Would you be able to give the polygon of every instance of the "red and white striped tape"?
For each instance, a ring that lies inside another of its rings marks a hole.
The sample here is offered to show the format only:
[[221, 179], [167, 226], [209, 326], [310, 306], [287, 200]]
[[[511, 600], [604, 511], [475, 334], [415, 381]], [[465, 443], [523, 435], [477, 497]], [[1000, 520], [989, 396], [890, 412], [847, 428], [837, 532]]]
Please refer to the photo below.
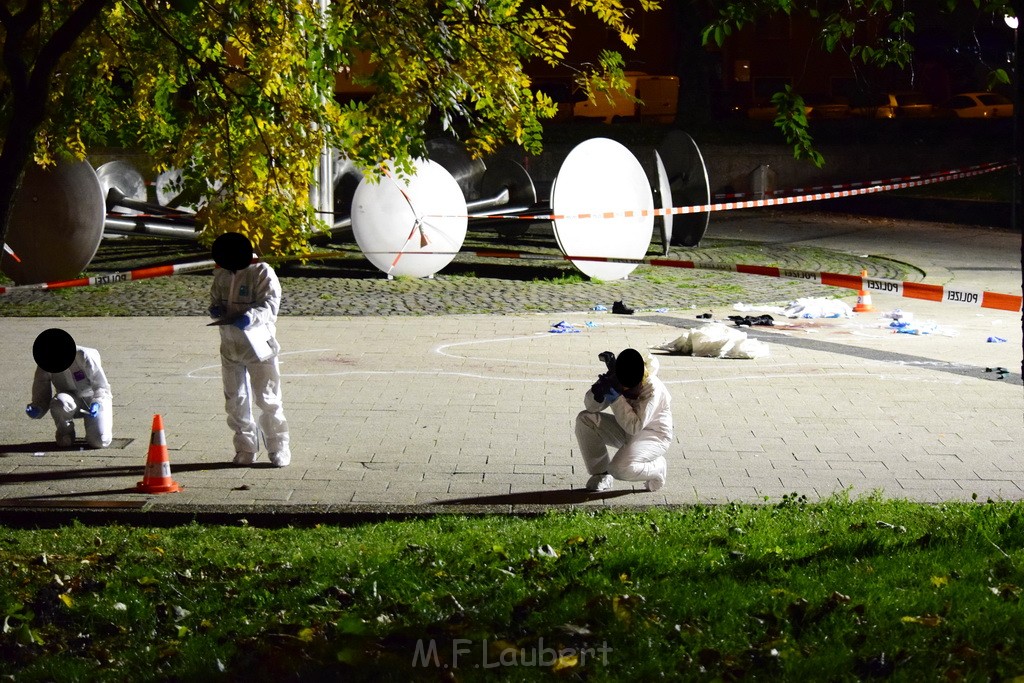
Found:
[[[837, 190], [789, 196], [751, 200], [722, 202], [709, 204], [636, 211], [630, 210], [572, 214], [490, 214], [479, 218], [540, 221], [555, 220], [611, 219], [690, 214], [775, 206], [849, 197], [915, 187], [985, 174], [1011, 167], [1012, 162], [1000, 162], [959, 170], [938, 172], [924, 177], [915, 176], [890, 182], [874, 181], [859, 184], [868, 186], [858, 188]], [[430, 214], [423, 217], [463, 217]]]
[[[977, 307], [1013, 311], [1022, 311], [1022, 296], [981, 290], [833, 273], [740, 264], [701, 262], [660, 258], [637, 259], [591, 256], [560, 256], [498, 250], [478, 250], [455, 252], [414, 252], [418, 254], [465, 254], [481, 258], [505, 259], [622, 262], [664, 267], [711, 270], [803, 280], [824, 285], [856, 290], [864, 290], [929, 301], [964, 304]], [[35, 290], [102, 285], [171, 275], [214, 268], [215, 264], [210, 260], [183, 264], [166, 265], [63, 281], [0, 288], [0, 294], [20, 290]], [[310, 254], [309, 259], [325, 259], [339, 256], [332, 254]]]
[[[893, 185], [905, 182], [913, 182], [926, 180], [931, 183], [952, 180], [963, 176], [959, 174], [979, 172], [986, 173], [1003, 169], [1012, 165], [1012, 161], [1007, 162], [988, 162], [967, 167], [963, 169], [953, 169], [929, 172], [908, 176], [895, 177], [887, 179], [813, 186], [806, 188], [801, 187], [775, 190], [764, 193], [773, 196], [780, 196], [794, 194], [806, 194], [883, 185]], [[715, 200], [727, 199], [737, 199], [756, 196], [753, 193], [717, 193], [712, 196]]]
[[[1022, 311], [1022, 296], [967, 288], [944, 286], [843, 274], [741, 264], [702, 262], [661, 258], [634, 259], [597, 256], [546, 255], [512, 251], [494, 250], [457, 251], [457, 253], [476, 257], [500, 259], [585, 261], [645, 264], [653, 266], [721, 271], [802, 280], [824, 285], [856, 290], [864, 290], [929, 301], [966, 304], [977, 307], [1013, 311]], [[439, 255], [455, 255], [455, 252], [429, 252], [417, 251], [416, 254]]]
[[16, 291], [31, 290], [47, 290], [73, 287], [102, 285], [167, 276], [182, 273], [210, 269], [216, 265], [212, 260], [198, 262], [157, 266], [119, 272], [101, 274], [85, 278], [80, 278], [69, 280], [4, 287], [0, 286], [0, 294]]
[[15, 261], [20, 263], [21, 259], [17, 255], [11, 247], [10, 247], [4, 242], [2, 245], [3, 251], [11, 255], [11, 256]]
[[[806, 271], [740, 264], [706, 263], [658, 258], [642, 259], [564, 255], [560, 257], [509, 251], [483, 250], [468, 252], [425, 252], [417, 249], [416, 254], [450, 254], [465, 253], [482, 258], [492, 258], [645, 263], [655, 266], [715, 270], [758, 275], [799, 279], [848, 289], [877, 291], [904, 297], [1012, 311], [1022, 311], [1022, 296], [994, 292], [824, 272]], [[825, 192], [798, 196], [651, 210], [591, 213], [568, 215], [553, 214], [524, 216], [518, 215], [491, 215], [487, 218], [536, 220], [585, 219], [686, 214], [760, 207], [805, 202], [901, 189], [984, 174], [1012, 166], [1008, 161], [972, 167], [967, 169], [937, 172], [928, 177], [902, 179], [886, 184], [874, 184], [858, 189]], [[211, 268], [215, 265], [212, 260], [192, 263], [160, 266], [63, 281], [6, 287], [0, 287], [0, 294], [18, 290], [48, 289], [100, 285], [165, 276]], [[336, 255], [312, 254], [304, 259], [329, 258]], [[395, 262], [404, 254], [404, 250], [396, 254]], [[409, 239], [415, 234], [415, 224]]]

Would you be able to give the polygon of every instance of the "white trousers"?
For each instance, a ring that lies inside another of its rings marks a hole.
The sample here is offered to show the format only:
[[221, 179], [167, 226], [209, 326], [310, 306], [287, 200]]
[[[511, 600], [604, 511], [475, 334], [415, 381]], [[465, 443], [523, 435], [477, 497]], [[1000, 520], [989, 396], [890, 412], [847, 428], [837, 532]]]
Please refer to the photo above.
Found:
[[83, 412], [83, 407], [72, 394], [58, 393], [50, 400], [50, 413], [55, 423], [57, 442], [72, 442], [75, 437], [75, 428], [73, 420], [79, 418], [83, 418], [86, 434], [86, 441], [91, 448], [106, 448], [112, 443], [112, 409], [109, 398], [96, 401], [102, 406], [99, 415], [95, 418]]
[[[669, 446], [661, 439], [645, 436], [641, 434], [630, 437], [610, 413], [581, 411], [576, 418], [575, 431], [581, 454], [589, 474], [608, 473], [616, 479], [624, 481], [646, 481], [659, 476], [665, 478], [667, 471], [667, 463], [664, 456]], [[612, 457], [609, 453], [609, 445], [617, 450]]]
[[[264, 361], [253, 360], [246, 362], [230, 360], [222, 354], [222, 377], [228, 426], [234, 431], [233, 443], [236, 452], [259, 453], [259, 434], [261, 429], [268, 451], [286, 450], [289, 443], [289, 431], [283, 408], [280, 374], [277, 354]], [[258, 428], [252, 412], [253, 402], [261, 410]]]

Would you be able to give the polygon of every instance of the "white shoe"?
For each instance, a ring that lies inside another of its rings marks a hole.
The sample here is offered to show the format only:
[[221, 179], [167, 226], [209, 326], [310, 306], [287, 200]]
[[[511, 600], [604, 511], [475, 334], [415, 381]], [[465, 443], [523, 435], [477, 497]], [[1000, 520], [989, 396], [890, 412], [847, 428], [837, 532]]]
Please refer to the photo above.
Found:
[[269, 452], [269, 458], [271, 463], [276, 467], [284, 467], [290, 464], [291, 456], [290, 451], [287, 447], [283, 449]]
[[243, 451], [237, 451], [232, 463], [237, 465], [246, 466], [252, 465], [256, 460], [258, 456], [258, 453], [247, 452]]
[[602, 492], [612, 489], [614, 482], [614, 478], [609, 474], [605, 473], [592, 475], [587, 482], [586, 489], [593, 492]]
[[658, 475], [650, 479], [645, 482], [645, 490], [649, 492], [655, 492], [659, 490], [665, 485], [665, 479], [662, 475]]

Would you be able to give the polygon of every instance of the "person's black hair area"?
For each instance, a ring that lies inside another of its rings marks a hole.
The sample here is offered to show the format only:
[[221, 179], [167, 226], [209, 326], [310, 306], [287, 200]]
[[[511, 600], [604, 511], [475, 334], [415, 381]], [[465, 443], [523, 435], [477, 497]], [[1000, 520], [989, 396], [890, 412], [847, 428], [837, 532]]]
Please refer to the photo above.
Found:
[[620, 353], [616, 358], [615, 369], [616, 376], [620, 384], [626, 388], [632, 388], [637, 386], [642, 383], [645, 370], [645, 365], [642, 355], [636, 350], [632, 348], [627, 348]]
[[253, 253], [251, 244], [248, 238], [240, 233], [230, 232], [221, 235], [216, 238], [212, 246], [212, 257], [216, 264], [223, 269], [233, 272], [244, 269], [251, 263]]
[[34, 341], [32, 351], [33, 357], [37, 365], [46, 372], [55, 373], [65, 372], [74, 362], [77, 350], [76, 342], [70, 334], [61, 328], [49, 328], [40, 333]]

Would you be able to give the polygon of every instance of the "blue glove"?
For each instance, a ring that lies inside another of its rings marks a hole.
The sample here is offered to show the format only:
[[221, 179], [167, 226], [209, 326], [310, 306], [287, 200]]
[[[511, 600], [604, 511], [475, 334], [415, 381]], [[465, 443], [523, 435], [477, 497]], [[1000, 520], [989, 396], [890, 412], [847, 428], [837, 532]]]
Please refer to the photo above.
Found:
[[210, 317], [216, 319], [223, 318], [226, 312], [225, 308], [219, 305], [213, 305], [208, 309]]
[[252, 323], [252, 319], [250, 315], [246, 313], [234, 321], [233, 325], [239, 329], [244, 330], [248, 328]]
[[612, 382], [607, 373], [600, 375], [595, 383], [592, 385], [591, 390], [595, 400], [599, 402], [604, 402], [605, 396], [612, 387]]
[[30, 418], [34, 419], [38, 419], [42, 417], [43, 413], [42, 409], [30, 404], [26, 406], [26, 413]]
[[97, 402], [93, 402], [89, 408], [89, 412], [90, 416], [94, 418], [98, 417], [98, 416], [102, 409], [101, 405]]
[[615, 401], [621, 394], [614, 386], [610, 386], [606, 392], [605, 399], [609, 401]]

